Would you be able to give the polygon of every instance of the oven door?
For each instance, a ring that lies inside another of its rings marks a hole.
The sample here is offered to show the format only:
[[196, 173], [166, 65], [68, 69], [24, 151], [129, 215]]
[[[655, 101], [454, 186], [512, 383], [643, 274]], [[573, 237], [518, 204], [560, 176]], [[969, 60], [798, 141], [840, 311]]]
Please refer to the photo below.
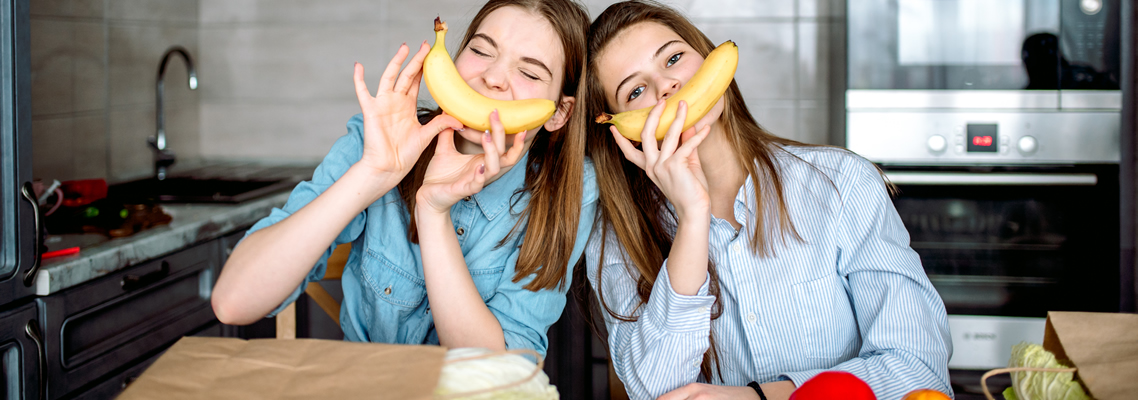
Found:
[[954, 348], [950, 368], [985, 369], [1005, 366], [1012, 346], [1021, 341], [1042, 342], [1044, 317], [1048, 311], [1119, 311], [1120, 272], [1119, 268], [1118, 165], [1091, 166], [1044, 168], [993, 168], [983, 171], [960, 169], [887, 168], [887, 175], [900, 191], [894, 200], [898, 212], [910, 234], [912, 248], [919, 254], [925, 271], [942, 298], [949, 314]]

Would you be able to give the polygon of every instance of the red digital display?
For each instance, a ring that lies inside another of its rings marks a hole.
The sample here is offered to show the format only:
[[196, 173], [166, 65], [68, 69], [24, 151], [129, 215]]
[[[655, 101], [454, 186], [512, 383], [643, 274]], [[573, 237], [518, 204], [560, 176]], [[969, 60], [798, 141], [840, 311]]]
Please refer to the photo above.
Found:
[[994, 153], [998, 152], [998, 142], [999, 140], [997, 124], [977, 124], [973, 123], [967, 125], [967, 152], [979, 152]]

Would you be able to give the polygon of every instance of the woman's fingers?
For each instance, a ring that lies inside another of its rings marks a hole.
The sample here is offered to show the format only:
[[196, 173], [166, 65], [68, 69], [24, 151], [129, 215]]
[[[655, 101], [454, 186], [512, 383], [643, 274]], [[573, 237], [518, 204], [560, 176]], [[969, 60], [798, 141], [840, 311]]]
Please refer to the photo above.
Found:
[[709, 125], [700, 130], [693, 136], [683, 143], [676, 151], [673, 156], [680, 159], [686, 159], [693, 154], [697, 154], [696, 149], [708, 135], [712, 127]]
[[479, 193], [485, 184], [486, 178], [489, 173], [488, 169], [484, 165], [480, 165], [472, 170], [472, 177], [468, 179], [463, 190], [464, 193]]
[[415, 82], [415, 76], [421, 72], [424, 60], [430, 50], [430, 48], [425, 40], [415, 55], [411, 59], [407, 66], [402, 70], [396, 83], [394, 89], [396, 93], [408, 93], [414, 83], [417, 91], [417, 82]]
[[489, 132], [492, 136], [493, 142], [498, 150], [498, 154], [505, 153], [505, 133], [503, 124], [501, 123], [499, 111], [496, 109], [491, 112], [489, 118], [491, 129]]
[[686, 101], [681, 100], [678, 105], [675, 118], [666, 133], [661, 146], [660, 153], [660, 158], [667, 158], [673, 153], [678, 146], [679, 138], [683, 130], [683, 125], [685, 121], [688, 109]]
[[412, 84], [408, 91], [408, 95], [412, 98], [417, 99], [420, 89], [423, 75], [422, 69], [417, 73], [416, 73], [412, 80]]
[[452, 136], [454, 130], [458, 130], [463, 128], [463, 124], [453, 117], [444, 113], [435, 117], [420, 129], [419, 134], [425, 136], [421, 139], [429, 141], [430, 138], [435, 136], [446, 130], [451, 130]]
[[437, 136], [438, 140], [436, 146], [435, 153], [437, 154], [458, 153], [454, 143], [454, 129], [443, 129]]
[[354, 65], [354, 72], [353, 76], [354, 84], [358, 100], [362, 106], [373, 98], [367, 88], [364, 79], [364, 67], [359, 63], [357, 61]]
[[500, 169], [500, 154], [491, 134], [485, 131], [482, 137], [482, 145], [484, 152], [484, 161], [485, 173], [492, 176], [498, 173]]
[[621, 135], [615, 126], [610, 126], [610, 130], [618, 146], [626, 158], [631, 162], [642, 169], [645, 169], [645, 160], [644, 153], [639, 150], [637, 150], [630, 140]]
[[508, 165], [512, 165], [516, 164], [524, 150], [525, 144], [525, 139], [528, 134], [528, 130], [515, 134], [512, 146], [506, 153], [502, 163]]
[[660, 154], [655, 135], [660, 118], [665, 108], [665, 102], [662, 98], [651, 110], [643, 128], [641, 134], [642, 149], [644, 154], [647, 165], [654, 165]]
[[381, 77], [377, 93], [385, 91], [390, 91], [394, 87], [394, 83], [402, 64], [406, 59], [409, 52], [408, 46], [404, 43], [399, 48], [396, 54], [389, 63]]

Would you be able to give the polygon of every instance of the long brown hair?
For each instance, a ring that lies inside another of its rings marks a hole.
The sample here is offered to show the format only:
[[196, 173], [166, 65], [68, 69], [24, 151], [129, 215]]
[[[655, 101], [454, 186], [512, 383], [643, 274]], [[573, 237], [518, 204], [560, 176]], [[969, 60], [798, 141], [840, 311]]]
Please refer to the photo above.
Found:
[[[604, 235], [614, 233], [628, 259], [639, 273], [637, 289], [641, 305], [646, 304], [660, 269], [673, 244], [673, 235], [668, 228], [674, 228], [676, 217], [666, 205], [667, 199], [639, 167], [624, 158], [606, 125], [590, 124], [587, 128], [587, 154], [592, 158], [596, 170], [600, 205], [599, 226]], [[754, 182], [754, 197], [760, 210], [774, 206], [776, 213], [756, 212], [750, 242], [759, 257], [772, 256], [777, 243], [784, 245], [787, 239], [802, 240], [791, 220], [783, 192], [783, 181], [775, 157], [777, 152], [784, 151], [781, 146], [803, 146], [807, 144], [775, 136], [760, 126], [748, 110], [736, 82], [732, 81], [724, 96], [724, 110], [719, 120], [737, 162]], [[611, 5], [591, 24], [588, 41], [588, 64], [586, 72], [586, 96], [583, 100], [585, 108], [581, 114], [591, 117], [612, 110], [599, 78], [598, 56], [617, 35], [637, 23], [654, 22], [670, 28], [705, 58], [714, 48], [714, 43], [680, 13], [664, 5], [649, 1], [627, 1]], [[718, 372], [719, 360], [714, 337], [711, 333], [709, 350], [704, 357], [700, 375], [707, 381], [711, 382], [713, 367]], [[709, 291], [716, 299], [711, 318], [717, 318], [723, 313], [715, 264], [709, 260]], [[625, 321], [636, 321], [635, 315], [618, 315], [604, 301], [601, 279], [604, 265], [602, 261], [598, 267], [596, 291], [600, 297], [601, 306], [610, 316]], [[602, 245], [600, 261], [606, 250]]]
[[[582, 195], [585, 139], [583, 134], [586, 116], [576, 109], [561, 129], [550, 133], [542, 127], [535, 135], [528, 153], [528, 163], [514, 168], [526, 168], [525, 186], [517, 193], [529, 192], [531, 197], [520, 218], [508, 235], [499, 242], [500, 247], [525, 224], [525, 235], [515, 269], [513, 281], [517, 282], [532, 274], [537, 274], [524, 288], [532, 291], [564, 287], [571, 254], [577, 235]], [[456, 55], [467, 46], [481, 24], [490, 13], [502, 7], [515, 6], [540, 15], [548, 21], [560, 38], [565, 60], [563, 82], [560, 95], [581, 98], [583, 87], [580, 83], [585, 64], [585, 34], [589, 21], [588, 14], [580, 4], [572, 0], [489, 0], [477, 13], [466, 32]], [[404, 177], [398, 185], [402, 199], [410, 214], [414, 215], [415, 195], [423, 180], [427, 166], [434, 153], [436, 142], [432, 142], [423, 153], [409, 174]], [[418, 244], [417, 228], [412, 216], [409, 227], [409, 239]], [[430, 110], [419, 117], [428, 120], [438, 114], [439, 110]]]

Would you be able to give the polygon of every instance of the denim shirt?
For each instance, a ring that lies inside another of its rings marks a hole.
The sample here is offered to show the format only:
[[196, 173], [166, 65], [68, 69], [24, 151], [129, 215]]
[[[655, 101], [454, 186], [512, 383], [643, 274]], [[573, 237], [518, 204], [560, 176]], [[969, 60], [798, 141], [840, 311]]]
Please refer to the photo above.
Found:
[[[308, 283], [321, 280], [325, 273], [328, 258], [337, 245], [351, 242], [352, 246], [342, 279], [344, 298], [341, 309], [340, 324], [347, 340], [405, 344], [439, 344], [425, 285], [420, 245], [408, 240], [410, 216], [396, 187], [350, 221], [320, 258], [306, 278], [283, 304], [273, 311], [272, 316], [297, 299]], [[523, 156], [514, 167], [476, 194], [460, 201], [451, 208], [451, 216], [467, 266], [482, 299], [501, 325], [507, 348], [529, 348], [544, 354], [547, 348], [547, 330], [561, 315], [572, 269], [581, 255], [593, 226], [597, 193], [594, 170], [589, 159], [585, 164], [582, 206], [576, 239], [567, 268], [565, 288], [534, 291], [523, 289], [535, 277], [531, 274], [515, 284], [513, 280], [525, 228], [525, 223], [501, 246], [497, 246], [515, 225], [530, 199], [529, 193], [515, 195], [524, 185], [527, 156]], [[357, 114], [347, 123], [348, 133], [337, 140], [310, 180], [297, 185], [283, 208], [277, 208], [250, 229], [249, 234], [282, 220], [306, 205], [327, 189], [362, 157], [363, 143], [362, 116]], [[434, 239], [420, 236], [421, 242]]]

